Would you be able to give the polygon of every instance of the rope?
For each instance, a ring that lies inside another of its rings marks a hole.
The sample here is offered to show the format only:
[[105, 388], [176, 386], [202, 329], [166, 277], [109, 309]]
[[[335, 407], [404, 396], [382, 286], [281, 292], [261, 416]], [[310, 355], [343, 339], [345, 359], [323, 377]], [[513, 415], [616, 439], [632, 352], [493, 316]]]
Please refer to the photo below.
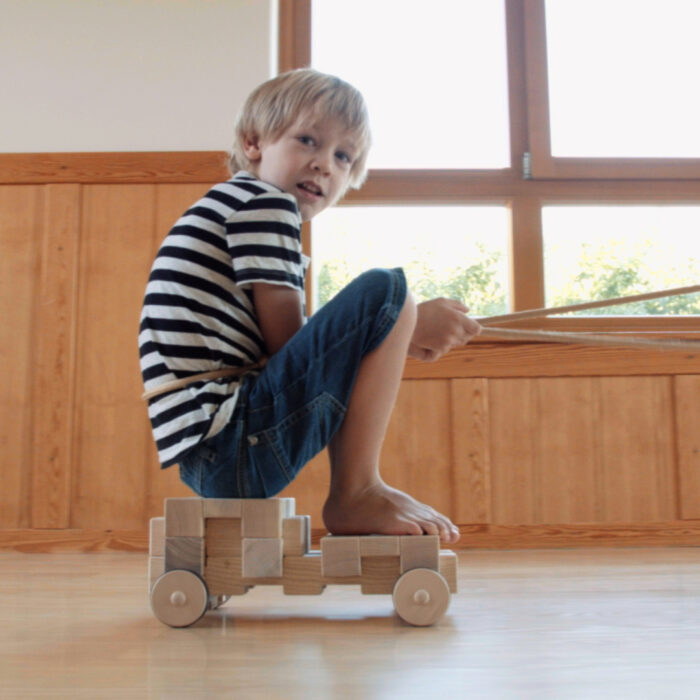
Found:
[[584, 310], [637, 302], [666, 297], [700, 292], [700, 285], [689, 286], [651, 292], [623, 297], [614, 298], [605, 300], [580, 303], [563, 306], [527, 310], [513, 313], [476, 319], [482, 326], [502, 323], [529, 318], [533, 318]]
[[224, 378], [240, 377], [254, 370], [262, 369], [266, 363], [266, 359], [264, 358], [256, 363], [242, 367], [232, 367], [200, 373], [163, 383], [142, 393], [142, 399], [147, 400], [166, 393], [187, 387], [189, 385], [196, 382], [209, 381]]
[[674, 340], [658, 340], [619, 336], [578, 333], [572, 333], [538, 330], [527, 330], [504, 328], [492, 328], [487, 326], [482, 328], [481, 336], [517, 340], [532, 340], [544, 342], [571, 343], [582, 345], [628, 347], [640, 349], [680, 351], [694, 353], [700, 353], [700, 341]]

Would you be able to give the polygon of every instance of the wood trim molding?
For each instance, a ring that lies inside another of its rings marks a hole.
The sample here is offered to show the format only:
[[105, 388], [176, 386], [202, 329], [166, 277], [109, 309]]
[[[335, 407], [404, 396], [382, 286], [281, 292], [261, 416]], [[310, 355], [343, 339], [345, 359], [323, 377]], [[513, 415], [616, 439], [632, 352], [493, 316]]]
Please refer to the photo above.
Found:
[[521, 549], [530, 548], [586, 547], [677, 546], [698, 546], [700, 542], [700, 520], [677, 520], [671, 521], [644, 523], [592, 523], [568, 524], [516, 525], [512, 526], [481, 524], [459, 526], [462, 537], [457, 547], [461, 549], [486, 548], [502, 549], [507, 548]]
[[97, 552], [113, 550], [118, 551], [148, 552], [149, 535], [147, 530], [105, 530], [61, 529], [10, 529], [0, 531], [0, 550], [7, 549], [28, 553], [45, 553], [61, 551]]
[[[359, 191], [350, 191], [341, 205], [405, 205], [408, 199], [412, 204], [497, 203], [507, 205], [516, 197], [538, 197], [543, 204], [624, 203], [644, 203], [657, 202], [681, 204], [700, 204], [700, 180], [634, 181], [615, 180], [611, 181], [571, 180], [549, 181], [524, 180], [513, 169], [482, 171], [439, 170], [425, 171], [372, 170], [364, 187]], [[69, 183], [86, 184], [122, 184], [215, 183], [229, 178], [228, 155], [225, 151], [184, 151], [176, 152], [13, 153], [0, 154], [0, 185]]]
[[57, 183], [114, 184], [187, 183], [215, 183], [229, 178], [228, 155], [225, 151], [185, 151], [179, 152], [102, 152], [80, 153], [36, 153], [0, 154], [0, 184], [42, 184]]
[[[676, 520], [647, 523], [598, 523], [519, 525], [459, 524], [462, 538], [454, 549], [503, 548], [525, 549], [529, 548], [667, 546], [700, 546], [700, 520]], [[12, 550], [27, 553], [127, 551], [141, 553], [148, 552], [149, 540], [148, 530], [47, 530], [16, 529], [0, 531], [0, 550]], [[313, 529], [312, 542], [316, 547], [326, 531], [322, 529]]]
[[[605, 376], [700, 375], [700, 352], [691, 355], [686, 351], [671, 351], [655, 352], [624, 347], [595, 347], [571, 344], [504, 342], [497, 343], [484, 339], [477, 339], [467, 346], [450, 352], [437, 362], [427, 363], [409, 358], [404, 368], [403, 379], [487, 378]], [[690, 338], [698, 339], [698, 334], [690, 334]], [[650, 334], [644, 337], [654, 337]]]
[[278, 68], [280, 73], [297, 68], [310, 66], [311, 60], [311, 0], [279, 0], [279, 17]]

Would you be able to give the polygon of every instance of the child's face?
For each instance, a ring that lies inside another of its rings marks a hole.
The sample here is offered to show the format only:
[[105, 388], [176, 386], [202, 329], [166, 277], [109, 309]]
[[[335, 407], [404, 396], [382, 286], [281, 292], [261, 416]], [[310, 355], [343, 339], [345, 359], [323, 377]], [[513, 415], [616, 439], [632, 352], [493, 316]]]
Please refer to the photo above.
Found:
[[253, 165], [255, 174], [262, 180], [296, 196], [302, 220], [306, 221], [333, 204], [345, 191], [349, 182], [352, 164], [357, 155], [357, 149], [352, 138], [344, 127], [334, 119], [318, 119], [309, 116], [301, 118], [274, 141], [252, 138], [244, 140], [244, 151]]

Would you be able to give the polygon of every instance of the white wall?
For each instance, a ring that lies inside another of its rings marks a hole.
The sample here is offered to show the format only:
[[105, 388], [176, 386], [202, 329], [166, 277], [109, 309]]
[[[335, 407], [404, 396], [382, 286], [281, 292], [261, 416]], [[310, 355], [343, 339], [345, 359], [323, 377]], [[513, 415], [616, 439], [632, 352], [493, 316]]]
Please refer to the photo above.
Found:
[[276, 72], [276, 0], [0, 0], [0, 152], [225, 150], [231, 145], [234, 116], [251, 89]]

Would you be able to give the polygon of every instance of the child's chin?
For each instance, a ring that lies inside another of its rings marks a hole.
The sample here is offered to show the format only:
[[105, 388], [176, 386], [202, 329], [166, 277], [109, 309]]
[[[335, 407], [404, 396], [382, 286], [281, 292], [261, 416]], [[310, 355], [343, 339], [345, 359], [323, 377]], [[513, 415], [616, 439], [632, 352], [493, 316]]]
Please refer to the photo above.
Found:
[[308, 221], [319, 213], [325, 208], [319, 204], [314, 205], [308, 204], [301, 204], [299, 207], [302, 222]]

